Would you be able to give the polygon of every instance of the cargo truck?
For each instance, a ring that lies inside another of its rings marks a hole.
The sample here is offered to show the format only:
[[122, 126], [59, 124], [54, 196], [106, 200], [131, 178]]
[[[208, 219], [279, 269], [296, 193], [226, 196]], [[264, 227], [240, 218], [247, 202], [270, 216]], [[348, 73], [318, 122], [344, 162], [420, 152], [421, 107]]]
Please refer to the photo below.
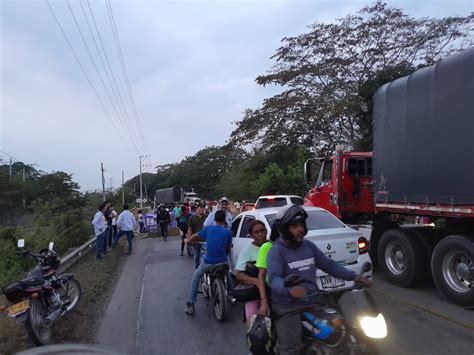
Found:
[[305, 197], [305, 204], [325, 208], [346, 222], [363, 231], [370, 242], [370, 255], [385, 277], [391, 282], [403, 287], [415, 286], [431, 275], [440, 295], [464, 307], [474, 307], [474, 47], [447, 58], [434, 65], [420, 69], [408, 76], [395, 80], [380, 87], [374, 96], [374, 152], [350, 152], [337, 148], [333, 156], [310, 159], [305, 164], [305, 181], [312, 187]]
[[193, 204], [199, 202], [201, 199], [197, 195], [192, 188], [190, 189], [185, 189], [181, 187], [169, 187], [171, 188], [160, 189], [155, 192], [155, 205], [162, 204], [168, 206], [172, 205], [176, 203], [186, 203]]

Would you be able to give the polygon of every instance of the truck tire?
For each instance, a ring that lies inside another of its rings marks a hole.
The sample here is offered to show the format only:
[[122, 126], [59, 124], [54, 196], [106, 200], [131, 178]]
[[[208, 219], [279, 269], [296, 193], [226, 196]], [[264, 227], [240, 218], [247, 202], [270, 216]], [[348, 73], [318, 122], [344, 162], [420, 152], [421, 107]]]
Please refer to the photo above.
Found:
[[440, 294], [445, 298], [464, 307], [474, 307], [474, 243], [470, 240], [462, 236], [454, 235], [442, 239], [436, 246], [433, 252], [431, 263], [432, 273], [434, 282]]
[[408, 229], [403, 229], [399, 228], [389, 230], [384, 233], [379, 241], [378, 250], [378, 261], [380, 269], [387, 280], [392, 283], [404, 287], [410, 287], [417, 283], [422, 277], [428, 273], [429, 261], [428, 254], [418, 237]]

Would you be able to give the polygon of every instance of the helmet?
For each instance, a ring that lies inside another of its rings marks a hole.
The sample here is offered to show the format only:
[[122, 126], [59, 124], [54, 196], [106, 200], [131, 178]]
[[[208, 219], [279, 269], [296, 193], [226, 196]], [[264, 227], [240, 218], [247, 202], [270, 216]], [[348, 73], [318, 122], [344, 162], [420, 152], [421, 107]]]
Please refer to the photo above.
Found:
[[250, 350], [253, 354], [270, 354], [272, 350], [273, 344], [272, 330], [271, 319], [257, 314], [253, 314], [250, 320], [249, 327], [246, 336], [248, 346]]
[[292, 236], [289, 230], [289, 226], [295, 223], [302, 222], [304, 226], [305, 232], [305, 236], [307, 232], [306, 220], [308, 216], [305, 210], [299, 205], [292, 205], [288, 207], [283, 209], [282, 209], [277, 213], [275, 221], [272, 229], [275, 228], [283, 239], [292, 240]]
[[226, 202], [228, 203], [229, 201], [226, 197], [222, 197], [219, 201], [219, 203]]

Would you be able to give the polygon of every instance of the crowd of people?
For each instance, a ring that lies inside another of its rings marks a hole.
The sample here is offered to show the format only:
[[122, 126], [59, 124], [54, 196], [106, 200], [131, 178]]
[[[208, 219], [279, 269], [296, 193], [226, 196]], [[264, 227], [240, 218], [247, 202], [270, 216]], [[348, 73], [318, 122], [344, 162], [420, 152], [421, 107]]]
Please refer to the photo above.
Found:
[[[279, 211], [273, 223], [270, 236], [264, 223], [256, 219], [249, 225], [249, 236], [252, 240], [239, 254], [235, 267], [235, 273], [237, 284], [234, 289], [230, 271], [227, 276], [227, 290], [244, 302], [245, 317], [248, 326], [247, 337], [252, 353], [263, 354], [272, 352], [272, 334], [276, 331], [279, 354], [299, 354], [301, 349], [301, 319], [299, 314], [292, 311], [305, 305], [307, 294], [313, 292], [316, 281], [316, 270], [320, 269], [331, 275], [342, 279], [355, 281], [370, 285], [370, 280], [347, 269], [328, 257], [313, 243], [304, 239], [307, 232], [306, 220], [308, 216], [306, 212], [301, 206], [293, 205]], [[173, 210], [168, 210], [163, 206], [158, 206], [156, 217], [163, 239], [167, 241], [169, 224], [175, 217], [182, 240], [180, 252], [182, 256], [186, 243], [194, 248], [195, 269], [191, 278], [190, 296], [185, 305], [185, 314], [195, 315], [195, 303], [197, 299], [199, 280], [214, 264], [230, 264], [230, 253], [232, 246], [232, 215], [229, 211], [229, 201], [225, 197], [220, 199], [218, 208], [213, 210], [201, 202], [192, 206], [176, 204]], [[121, 236], [127, 235], [129, 255], [132, 250], [133, 231], [138, 222], [140, 228], [140, 232], [144, 232], [143, 218], [142, 210], [138, 211], [137, 218], [130, 212], [127, 205], [123, 205], [123, 212], [117, 215], [111, 203], [105, 202], [99, 206], [92, 222], [97, 238], [97, 259], [101, 260], [109, 247], [115, 247]], [[313, 283], [302, 286], [285, 287], [284, 279], [289, 275], [298, 275]], [[197, 242], [206, 242], [206, 255], [201, 259], [201, 248]], [[268, 330], [262, 333], [261, 328]]]

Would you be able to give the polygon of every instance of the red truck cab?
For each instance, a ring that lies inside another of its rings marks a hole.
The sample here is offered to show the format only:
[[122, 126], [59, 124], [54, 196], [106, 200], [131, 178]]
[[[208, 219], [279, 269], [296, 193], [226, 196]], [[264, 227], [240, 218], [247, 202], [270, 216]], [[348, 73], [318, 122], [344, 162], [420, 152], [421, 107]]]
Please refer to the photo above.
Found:
[[305, 172], [306, 182], [312, 187], [305, 196], [305, 205], [321, 207], [324, 208], [343, 220], [365, 220], [373, 216], [374, 208], [372, 169], [372, 152], [344, 152], [339, 149], [337, 149], [333, 156], [321, 158], [309, 159], [305, 164]]

